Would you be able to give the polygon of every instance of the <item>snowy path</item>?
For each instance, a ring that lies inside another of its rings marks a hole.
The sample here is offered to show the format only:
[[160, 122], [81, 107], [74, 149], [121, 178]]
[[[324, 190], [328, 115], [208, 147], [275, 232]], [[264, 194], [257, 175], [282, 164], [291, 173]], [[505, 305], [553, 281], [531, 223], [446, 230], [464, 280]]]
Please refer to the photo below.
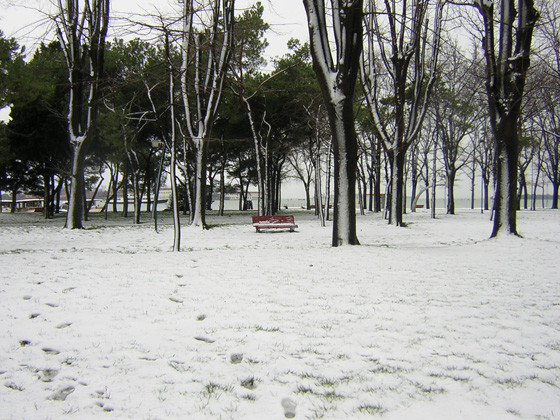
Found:
[[520, 230], [526, 239], [510, 238], [487, 241], [491, 226], [486, 215], [468, 212], [434, 221], [425, 213], [408, 215], [409, 228], [394, 229], [374, 215], [358, 217], [360, 247], [330, 248], [330, 229], [321, 228], [311, 216], [296, 214], [298, 233], [274, 232], [257, 234], [244, 219], [203, 232], [183, 229], [183, 253], [171, 254], [172, 229], [167, 225], [157, 236], [148, 223], [139, 227], [116, 225], [84, 231], [64, 231], [57, 226], [4, 223], [8, 215], [2, 215], [0, 233], [0, 381], [0, 418], [125, 418], [144, 419], [195, 418], [280, 419], [295, 407], [295, 418], [366, 418], [383, 415], [382, 419], [560, 418], [560, 212], [520, 212]]

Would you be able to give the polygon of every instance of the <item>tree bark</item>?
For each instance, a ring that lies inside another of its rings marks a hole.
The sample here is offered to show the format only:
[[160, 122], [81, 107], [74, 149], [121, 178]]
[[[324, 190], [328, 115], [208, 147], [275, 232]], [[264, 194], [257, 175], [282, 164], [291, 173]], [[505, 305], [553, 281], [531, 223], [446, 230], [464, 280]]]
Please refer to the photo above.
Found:
[[447, 183], [447, 214], [454, 215], [455, 213], [455, 201], [454, 192], [455, 172], [448, 173], [446, 185]]
[[65, 227], [70, 229], [83, 228], [85, 191], [84, 190], [84, 177], [86, 150], [88, 144], [92, 141], [96, 124], [100, 93], [99, 85], [104, 65], [105, 40], [107, 33], [109, 21], [109, 0], [97, 0], [87, 1], [83, 11], [80, 11], [80, 0], [66, 0], [66, 5], [59, 1], [59, 14], [55, 19], [59, 41], [65, 56], [68, 73], [68, 80], [70, 88], [67, 119], [69, 138], [72, 150], [71, 190], [69, 200], [69, 205]]
[[[209, 0], [206, 9], [201, 12], [192, 0], [184, 0], [183, 15], [183, 34], [181, 90], [187, 130], [196, 151], [195, 186], [194, 201], [191, 205], [191, 225], [206, 228], [205, 215], [207, 204], [206, 187], [208, 142], [211, 134], [211, 130], [221, 101], [223, 86], [232, 52], [234, 40], [233, 36], [235, 0]], [[200, 30], [197, 26], [196, 17], [199, 13], [200, 19], [208, 24], [208, 30]], [[193, 74], [189, 74], [189, 66], [192, 62]], [[194, 60], [189, 53], [194, 53]], [[191, 85], [193, 90], [188, 90]], [[203, 51], [207, 56], [203, 57]]]
[[491, 237], [495, 237], [503, 230], [511, 234], [518, 235], [517, 230], [517, 219], [516, 215], [517, 209], [517, 163], [519, 152], [519, 142], [517, 128], [517, 121], [512, 119], [504, 119], [497, 130], [495, 173], [494, 223]]
[[74, 146], [72, 162], [72, 170], [70, 178], [70, 196], [68, 200], [68, 209], [65, 228], [74, 229], [83, 229], [84, 208], [85, 196], [85, 182], [84, 177], [85, 155], [83, 152], [83, 145], [81, 142], [78, 146]]
[[402, 226], [403, 222], [403, 194], [404, 176], [405, 156], [405, 152], [401, 150], [395, 150], [392, 154], [393, 162], [391, 166], [392, 170], [391, 208], [390, 222], [396, 226]]
[[207, 159], [207, 141], [201, 141], [202, 144], [196, 147], [195, 183], [194, 194], [194, 205], [191, 224], [194, 226], [206, 227], [206, 221], [205, 217], [206, 213], [206, 201]]
[[560, 184], [558, 183], [553, 183], [552, 189], [553, 187], [552, 205], [551, 209], [558, 209], [559, 195], [559, 190]]
[[495, 28], [494, 3], [480, 0], [475, 0], [474, 4], [480, 12], [484, 23], [483, 49], [486, 61], [486, 87], [491, 126], [494, 139], [494, 177], [495, 183], [494, 220], [491, 237], [496, 237], [502, 232], [517, 235], [517, 184], [519, 149], [518, 124], [527, 75], [530, 65], [531, 45], [534, 28], [539, 15], [535, 9], [533, 0], [503, 0], [497, 21], [499, 22], [499, 33], [496, 39]]
[[336, 59], [332, 55], [324, 0], [303, 0], [306, 10], [313, 62], [313, 67], [323, 95], [333, 138], [334, 164], [334, 210], [332, 246], [351, 245], [359, 244], [356, 232], [356, 202], [357, 142], [354, 124], [353, 97], [358, 73], [360, 55], [362, 48], [362, 32], [363, 0], [345, 1], [331, 0], [333, 29], [336, 51]]
[[352, 115], [351, 120], [342, 121], [338, 121], [333, 117], [334, 123], [332, 123], [334, 152], [334, 206], [333, 223], [332, 246], [349, 245], [359, 245], [356, 230], [356, 189], [357, 144], [354, 132], [352, 102], [351, 102], [344, 113]]

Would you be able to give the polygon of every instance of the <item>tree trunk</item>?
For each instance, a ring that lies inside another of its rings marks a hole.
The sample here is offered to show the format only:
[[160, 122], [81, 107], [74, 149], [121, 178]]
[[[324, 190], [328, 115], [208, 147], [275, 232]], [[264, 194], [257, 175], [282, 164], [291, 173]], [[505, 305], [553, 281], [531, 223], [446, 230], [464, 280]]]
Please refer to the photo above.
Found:
[[316, 157], [315, 168], [315, 183], [316, 209], [319, 211], [315, 213], [319, 218], [322, 227], [325, 227], [325, 211], [323, 203], [322, 194], [321, 168], [321, 154], [317, 153]]
[[52, 210], [52, 191], [51, 176], [48, 174], [43, 174], [44, 193], [43, 196], [43, 215], [44, 219], [50, 219], [53, 217]]
[[[113, 184], [112, 182], [113, 188], [112, 212], [117, 214], [118, 210], [118, 201], [119, 179], [119, 166], [117, 163], [115, 170]], [[121, 183], [122, 185], [122, 180]]]
[[123, 175], [123, 190], [122, 195], [123, 203], [122, 216], [126, 218], [127, 216], [128, 218], [128, 205], [129, 203], [128, 198], [129, 176], [129, 172], [127, 168], [125, 167]]
[[240, 175], [239, 182], [240, 180], [239, 189], [239, 190], [238, 210], [243, 212], [244, 208], [244, 204], [246, 200], [246, 199], [244, 195], [244, 188], [243, 179]]
[[364, 211], [367, 210], [367, 181], [365, 177], [365, 175], [362, 179], [362, 184], [361, 182], [362, 187], [361, 192], [362, 190], [362, 207]]
[[436, 138], [434, 141], [433, 147], [432, 166], [432, 184], [431, 201], [431, 205], [430, 214], [432, 219], [436, 219], [436, 202], [437, 180], [437, 159], [438, 137], [436, 133]]
[[325, 215], [325, 220], [331, 220], [330, 213], [331, 191], [332, 166], [331, 162], [333, 157], [332, 148], [332, 137], [329, 145], [327, 156], [327, 160], [326, 191]]
[[490, 237], [496, 237], [501, 230], [511, 234], [518, 235], [517, 230], [516, 216], [517, 208], [517, 186], [519, 142], [517, 130], [517, 119], [512, 119], [503, 118], [496, 130], [495, 151], [495, 181], [494, 218], [493, 229]]
[[[152, 164], [151, 166], [152, 158], [153, 150], [151, 150], [146, 163], [145, 174], [144, 182], [143, 187], [146, 193], [147, 202], [146, 211], [148, 214], [151, 213], [152, 206], [152, 202], [151, 187], [152, 181], [151, 177], [152, 173]], [[154, 157], [155, 159], [155, 154]]]
[[225, 172], [226, 162], [222, 160], [222, 163], [220, 171], [220, 189], [219, 210], [219, 214], [220, 216], [224, 216], [225, 199]]
[[243, 209], [244, 211], [249, 210], [249, 202], [251, 203], [250, 208], [251, 211], [253, 209], [252, 200], [247, 199], [249, 198], [249, 187], [250, 185], [248, 181], [247, 184], [245, 186], [245, 192], [244, 196], [245, 198], [243, 204]]
[[357, 199], [358, 199], [360, 215], [364, 215], [365, 214], [364, 203], [364, 195], [363, 193], [361, 180], [359, 176], [358, 175], [357, 183], [357, 187], [358, 195]]
[[410, 212], [416, 212], [416, 205], [413, 199], [416, 195], [417, 187], [418, 183], [418, 179], [415, 177], [413, 177], [412, 182], [412, 189], [410, 195], [412, 199], [411, 200]]
[[475, 191], [476, 185], [475, 186], [476, 173], [476, 169], [475, 171], [476, 166], [475, 165], [473, 161], [473, 164], [471, 178], [471, 210], [474, 210], [475, 206]]
[[[348, 1], [332, 0], [332, 33], [329, 29], [327, 22], [328, 18], [323, 3], [310, 0], [303, 0], [307, 16], [314, 70], [320, 86], [327, 111], [333, 139], [334, 161], [334, 214], [332, 240], [332, 246], [351, 245], [359, 245], [356, 233], [356, 215], [355, 208], [356, 202], [357, 142], [354, 124], [353, 98], [359, 67], [359, 61], [362, 50], [362, 36], [363, 0]], [[329, 42], [329, 34], [334, 35], [334, 42]], [[332, 47], [337, 55], [333, 57]]]
[[391, 202], [391, 206], [389, 223], [398, 226], [402, 226], [403, 222], [403, 194], [404, 174], [405, 152], [398, 149], [393, 151], [392, 156], [393, 160], [392, 169], [392, 177]]
[[534, 178], [533, 183], [532, 196], [531, 205], [531, 209], [532, 211], [536, 211], [537, 190], [538, 186], [539, 178], [540, 178], [541, 166], [540, 158], [539, 156], [537, 168], [537, 172]]
[[484, 178], [483, 180], [484, 186], [483, 185], [484, 191], [484, 210], [487, 211], [489, 210], [489, 183], [490, 183], [488, 178]]
[[[352, 101], [342, 110], [342, 115], [350, 115], [350, 118], [343, 119], [343, 121], [338, 120], [333, 116], [332, 132], [334, 140], [333, 144], [334, 156], [334, 206], [333, 225], [332, 246], [349, 245], [358, 245], [359, 243], [356, 232], [356, 198], [355, 194], [356, 186], [357, 148], [357, 143], [354, 131], [353, 118]], [[331, 112], [335, 113], [334, 108]]]
[[132, 175], [132, 179], [134, 199], [134, 217], [133, 224], [140, 224], [141, 212], [141, 204], [142, 206], [141, 200], [139, 184], [139, 175], [138, 170], [133, 170]]
[[83, 143], [81, 143], [73, 148], [72, 169], [71, 175], [70, 190], [70, 195], [68, 203], [68, 209], [65, 228], [74, 229], [83, 229], [84, 206], [85, 196], [84, 165], [85, 167], [85, 153], [83, 153]]
[[455, 173], [454, 171], [450, 173], [449, 173], [447, 177], [447, 214], [455, 215], [455, 212], [454, 188], [455, 177]]
[[58, 214], [60, 211], [61, 192], [64, 183], [64, 179], [63, 178], [59, 178], [59, 182], [54, 191], [55, 199], [53, 205], [54, 207], [53, 212]]
[[206, 187], [207, 167], [206, 163], [207, 147], [207, 142], [203, 140], [198, 140], [205, 144], [203, 144], [196, 148], [195, 182], [194, 201], [194, 206], [191, 225], [201, 227], [206, 228], [205, 216], [206, 214]]
[[[178, 200], [178, 192], [176, 176], [176, 153], [174, 141], [172, 141], [171, 159], [170, 166], [170, 177], [171, 181], [173, 214], [174, 230], [173, 251], [178, 252], [180, 251], [181, 230], [180, 225], [180, 218]], [[172, 138], [174, 135], [172, 133]]]
[[[374, 190], [374, 209], [373, 211], [377, 213], [381, 212], [382, 208], [381, 187], [381, 177], [379, 172], [375, 179]], [[380, 167], [379, 166], [379, 170], [380, 172]]]
[[17, 208], [17, 198], [18, 190], [17, 188], [13, 188], [11, 192], [12, 196], [11, 198], [10, 213], [15, 213]]
[[154, 230], [158, 233], [158, 223], [157, 225], [158, 219], [158, 205], [162, 173], [164, 164], [166, 147], [164, 147], [161, 152], [162, 154], [158, 167], [157, 178], [155, 181], [154, 201], [152, 211], [152, 216], [154, 223]]
[[307, 182], [303, 182], [305, 194], [306, 204], [306, 209], [309, 210], [311, 209], [311, 205], [310, 190], [309, 184]]
[[262, 155], [263, 153], [262, 140], [257, 131], [252, 111], [249, 100], [243, 96], [241, 99], [245, 107], [245, 111], [248, 118], [253, 139], [254, 145], [255, 158], [257, 173], [258, 201], [258, 215], [266, 215], [266, 198], [267, 194], [265, 186], [266, 184], [266, 171], [263, 167], [263, 160]]

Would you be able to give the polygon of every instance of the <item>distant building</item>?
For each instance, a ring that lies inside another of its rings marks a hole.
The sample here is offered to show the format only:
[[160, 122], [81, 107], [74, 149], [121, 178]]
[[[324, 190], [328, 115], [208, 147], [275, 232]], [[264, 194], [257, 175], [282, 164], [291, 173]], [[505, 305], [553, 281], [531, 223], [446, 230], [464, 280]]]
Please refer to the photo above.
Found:
[[[32, 195], [20, 194], [16, 194], [15, 209], [16, 212], [33, 211], [42, 211], [44, 204], [44, 198]], [[2, 194], [1, 197], [0, 207], [0, 211], [5, 212], [10, 212], [12, 207], [12, 196], [7, 194]]]

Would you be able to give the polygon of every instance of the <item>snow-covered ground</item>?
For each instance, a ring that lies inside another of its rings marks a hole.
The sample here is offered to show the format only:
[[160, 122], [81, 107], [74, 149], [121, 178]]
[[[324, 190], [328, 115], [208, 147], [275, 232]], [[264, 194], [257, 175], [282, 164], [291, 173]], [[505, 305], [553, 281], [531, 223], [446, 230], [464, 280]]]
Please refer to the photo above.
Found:
[[432, 221], [426, 212], [406, 215], [407, 228], [388, 227], [379, 215], [358, 216], [359, 247], [330, 248], [331, 228], [321, 228], [314, 216], [296, 211], [297, 232], [254, 232], [248, 215], [210, 216], [211, 230], [183, 229], [183, 253], [170, 253], [173, 230], [167, 222], [157, 235], [149, 222], [136, 227], [119, 218], [106, 223], [97, 214], [84, 231], [61, 230], [62, 219], [44, 222], [38, 214], [0, 215], [0, 419], [120, 418], [143, 419], [253, 419], [310, 418], [457, 419], [560, 418], [560, 211], [519, 212], [519, 230], [525, 239], [507, 237], [488, 241], [491, 225], [487, 213], [464, 211]]

